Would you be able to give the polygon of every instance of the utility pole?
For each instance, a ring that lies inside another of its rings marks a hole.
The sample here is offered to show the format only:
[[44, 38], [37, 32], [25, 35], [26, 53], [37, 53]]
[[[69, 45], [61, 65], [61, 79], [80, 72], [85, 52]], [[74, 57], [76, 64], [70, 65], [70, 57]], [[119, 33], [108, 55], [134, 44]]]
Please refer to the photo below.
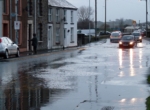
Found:
[[37, 12], [36, 7], [36, 0], [34, 0], [34, 33], [36, 33], [36, 10]]
[[149, 25], [147, 23], [148, 17], [147, 4], [147, 0], [146, 1], [146, 36], [147, 38], [147, 33], [148, 29], [147, 25]]
[[106, 32], [106, 0], [105, 1], [105, 34]]
[[[15, 0], [15, 11], [16, 15], [15, 19], [15, 23], [18, 21], [18, 0]], [[15, 39], [17, 45], [18, 43], [18, 31], [19, 30], [15, 29], [15, 33], [16, 39], [15, 37], [16, 41]], [[10, 3], [10, 5], [11, 5], [11, 4]], [[17, 24], [15, 24], [15, 25], [16, 25]]]
[[89, 1], [89, 44], [91, 39], [90, 36], [90, 0]]
[[97, 0], [95, 0], [95, 38], [97, 38]]

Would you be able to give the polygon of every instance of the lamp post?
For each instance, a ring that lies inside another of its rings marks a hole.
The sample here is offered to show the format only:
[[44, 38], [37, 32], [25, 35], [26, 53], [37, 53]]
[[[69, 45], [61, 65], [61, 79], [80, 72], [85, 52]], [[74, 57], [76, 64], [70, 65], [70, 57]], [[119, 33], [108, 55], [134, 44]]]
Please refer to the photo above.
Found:
[[95, 0], [95, 38], [97, 38], [97, 32], [96, 34], [97, 28], [97, 0]]
[[105, 30], [104, 28], [106, 34], [106, 0], [105, 1]]
[[148, 29], [147, 25], [149, 25], [147, 23], [148, 17], [147, 4], [147, 0], [146, 1], [146, 36], [147, 38], [147, 33]]
[[[16, 23], [18, 20], [18, 0], [15, 0], [15, 15], [16, 13], [15, 21], [15, 25], [17, 24]], [[15, 26], [15, 32], [16, 40], [15, 38], [16, 44], [18, 44], [18, 30], [16, 28], [16, 26]]]
[[[147, 0], [145, 0], [145, 2], [146, 2], [146, 36], [147, 38], [147, 33], [148, 29], [147, 25], [149, 24], [147, 24], [148, 16], [147, 5]], [[139, 1], [144, 1], [142, 0]]]
[[90, 0], [89, 1], [89, 44], [90, 42], [90, 38], [91, 40], [90, 35]]

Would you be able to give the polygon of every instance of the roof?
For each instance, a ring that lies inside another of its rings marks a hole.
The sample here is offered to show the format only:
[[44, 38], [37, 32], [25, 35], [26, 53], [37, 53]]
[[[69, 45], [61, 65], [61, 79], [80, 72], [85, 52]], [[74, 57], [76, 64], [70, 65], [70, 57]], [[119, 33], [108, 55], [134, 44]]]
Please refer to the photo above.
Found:
[[65, 0], [48, 0], [48, 5], [55, 6], [55, 7], [59, 7], [68, 8], [77, 9], [77, 8], [67, 1]]

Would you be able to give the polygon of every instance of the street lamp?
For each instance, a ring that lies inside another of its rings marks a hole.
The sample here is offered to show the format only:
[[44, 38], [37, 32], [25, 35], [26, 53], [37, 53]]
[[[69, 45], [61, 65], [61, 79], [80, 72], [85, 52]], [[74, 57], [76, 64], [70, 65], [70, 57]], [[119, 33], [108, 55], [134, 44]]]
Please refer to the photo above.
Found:
[[97, 28], [97, 0], [95, 0], [95, 38], [97, 38], [97, 32], [96, 34]]
[[90, 42], [90, 0], [89, 1], [89, 44]]
[[147, 0], [139, 0], [141, 1], [145, 1], [146, 3], [146, 37], [147, 37], [148, 25], [147, 27], [148, 23], [147, 25], [148, 16], [147, 5]]
[[106, 32], [106, 0], [105, 1], [105, 34]]

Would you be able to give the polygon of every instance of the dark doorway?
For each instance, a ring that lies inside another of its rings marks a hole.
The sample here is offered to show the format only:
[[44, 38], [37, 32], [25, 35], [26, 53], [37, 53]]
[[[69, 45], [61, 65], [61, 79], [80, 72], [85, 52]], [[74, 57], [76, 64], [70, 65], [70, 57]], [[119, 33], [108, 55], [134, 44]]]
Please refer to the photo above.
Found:
[[30, 41], [32, 38], [32, 24], [29, 24], [29, 28], [28, 33], [29, 41], [28, 45], [29, 49], [30, 52], [32, 50], [31, 41]]
[[3, 36], [8, 37], [9, 37], [8, 34], [8, 24], [4, 23], [3, 26]]

